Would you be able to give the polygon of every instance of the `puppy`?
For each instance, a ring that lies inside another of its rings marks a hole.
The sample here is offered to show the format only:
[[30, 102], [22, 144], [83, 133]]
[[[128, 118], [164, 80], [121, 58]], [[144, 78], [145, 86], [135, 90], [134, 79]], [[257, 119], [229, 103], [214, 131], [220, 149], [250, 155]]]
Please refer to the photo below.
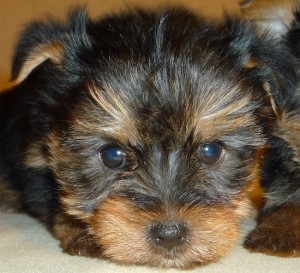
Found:
[[[271, 136], [268, 141], [268, 151], [265, 156], [262, 172], [261, 183], [264, 189], [264, 193], [265, 199], [258, 220], [258, 225], [255, 230], [250, 233], [245, 242], [245, 246], [252, 250], [270, 253], [275, 252], [284, 252], [289, 255], [291, 251], [299, 255], [300, 243], [300, 207], [299, 207], [300, 195], [300, 90], [298, 85], [289, 95], [282, 93], [277, 97], [278, 94], [271, 94], [273, 107], [277, 117], [277, 123]], [[288, 0], [284, 1], [278, 0], [269, 1], [265, 0], [247, 0], [241, 6], [241, 10], [244, 17], [253, 21], [258, 25], [258, 29], [261, 33], [268, 32], [279, 43], [285, 44], [288, 50], [293, 54], [290, 58], [297, 58], [299, 61], [300, 53], [300, 34], [299, 25], [300, 15], [299, 8], [300, 2], [297, 0]], [[299, 74], [299, 62], [297, 62], [295, 69]]]
[[145, 264], [151, 266], [187, 268], [217, 260], [228, 252], [240, 237], [240, 220], [249, 214], [250, 207], [248, 192], [253, 184], [261, 181], [267, 193], [258, 227], [246, 241], [248, 248], [281, 251], [298, 251], [300, 246], [299, 215], [300, 202], [299, 185], [299, 104], [298, 73], [295, 53], [290, 50], [293, 39], [287, 35], [298, 30], [295, 22], [279, 40], [258, 30], [255, 22], [227, 18], [220, 22], [200, 18], [183, 9], [156, 11], [133, 10], [92, 21], [82, 9], [72, 11], [66, 22], [51, 20], [30, 24], [20, 37], [13, 60], [12, 74], [14, 87], [0, 95], [0, 154], [1, 206], [7, 208], [13, 205], [40, 219], [60, 242], [63, 250], [72, 255], [107, 258], [122, 264]]

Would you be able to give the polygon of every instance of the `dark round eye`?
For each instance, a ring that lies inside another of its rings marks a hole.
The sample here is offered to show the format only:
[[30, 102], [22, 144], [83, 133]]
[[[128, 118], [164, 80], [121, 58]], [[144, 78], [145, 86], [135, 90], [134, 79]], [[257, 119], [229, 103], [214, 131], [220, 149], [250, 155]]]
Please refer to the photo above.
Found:
[[126, 155], [124, 151], [122, 150], [120, 146], [116, 145], [110, 145], [101, 150], [100, 154], [102, 162], [109, 168], [114, 169], [120, 168], [124, 166], [126, 162]]
[[212, 165], [218, 163], [221, 158], [223, 157], [224, 151], [222, 145], [217, 142], [211, 142], [213, 143], [208, 143], [201, 146], [200, 150], [201, 158], [204, 163], [208, 165]]

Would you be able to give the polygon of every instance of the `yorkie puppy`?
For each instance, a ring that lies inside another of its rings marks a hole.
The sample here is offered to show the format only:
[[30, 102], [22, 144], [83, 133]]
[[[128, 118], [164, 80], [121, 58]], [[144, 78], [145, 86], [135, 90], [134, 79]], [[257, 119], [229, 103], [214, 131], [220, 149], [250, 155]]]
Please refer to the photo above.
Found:
[[187, 268], [216, 260], [226, 254], [240, 237], [240, 220], [248, 215], [250, 207], [248, 192], [252, 184], [261, 180], [265, 191], [265, 199], [258, 225], [246, 240], [246, 246], [254, 250], [297, 251], [300, 247], [300, 161], [299, 78], [297, 66], [299, 26], [296, 21], [300, 16], [296, 11], [296, 19], [285, 32], [279, 36], [261, 31], [256, 22], [227, 18], [220, 22], [200, 18], [183, 9], [152, 11], [135, 10], [95, 20], [88, 19], [85, 10], [72, 11], [66, 22], [52, 20], [31, 23], [22, 34], [14, 55], [12, 73], [14, 87], [0, 96], [0, 192], [2, 208], [16, 206], [39, 218], [60, 241], [62, 250], [72, 255], [108, 258], [121, 264], [144, 264], [152, 266]]
[[261, 209], [256, 229], [250, 233], [245, 242], [245, 246], [251, 250], [272, 253], [284, 253], [286, 255], [299, 255], [300, 245], [300, 98], [299, 75], [300, 40], [300, 0], [246, 0], [241, 4], [241, 8], [244, 18], [250, 19], [258, 24], [258, 30], [262, 33], [269, 32], [272, 37], [280, 44], [286, 48], [292, 55], [288, 57], [293, 61], [298, 60], [292, 66], [298, 78], [298, 83], [290, 89], [287, 93], [283, 92], [285, 82], [278, 78], [287, 77], [286, 73], [282, 73], [275, 80], [283, 81], [279, 86], [279, 91], [273, 93], [270, 89], [271, 101], [272, 107], [277, 117], [277, 121], [272, 133], [268, 136], [267, 147], [268, 150], [264, 157], [261, 176], [261, 183], [264, 189], [264, 200], [262, 209]]

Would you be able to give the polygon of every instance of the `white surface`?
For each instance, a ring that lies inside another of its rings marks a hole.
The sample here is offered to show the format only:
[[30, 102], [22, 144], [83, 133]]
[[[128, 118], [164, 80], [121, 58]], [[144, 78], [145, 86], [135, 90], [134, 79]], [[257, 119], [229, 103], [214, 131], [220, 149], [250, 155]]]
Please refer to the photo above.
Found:
[[[36, 220], [22, 214], [0, 214], [0, 273], [48, 273], [52, 272], [75, 273], [81, 273], [85, 272], [90, 273], [98, 272], [105, 273], [141, 273], [162, 272], [166, 273], [185, 272], [181, 270], [171, 269], [161, 269], [151, 268], [144, 266], [119, 266], [113, 263], [99, 259], [94, 259], [72, 256], [62, 253], [59, 247], [59, 242], [52, 237], [45, 227]], [[300, 272], [300, 258], [282, 258], [250, 253], [239, 245], [237, 245], [228, 256], [216, 263], [186, 271], [190, 273], [201, 272], [209, 273], [216, 272], [220, 272], [224, 273], [231, 272], [252, 273], [256, 272], [263, 273], [295, 273]], [[254, 226], [254, 221], [247, 221], [244, 225], [243, 230], [249, 230]]]

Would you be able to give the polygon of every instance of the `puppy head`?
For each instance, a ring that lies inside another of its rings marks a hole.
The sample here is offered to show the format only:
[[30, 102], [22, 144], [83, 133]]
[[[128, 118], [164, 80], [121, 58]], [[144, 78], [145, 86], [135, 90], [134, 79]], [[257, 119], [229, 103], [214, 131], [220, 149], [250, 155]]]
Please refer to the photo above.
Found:
[[[22, 74], [23, 83], [37, 83], [33, 89], [36, 111], [35, 122], [42, 125], [35, 134], [43, 134], [44, 143], [30, 146], [30, 153], [37, 160], [27, 160], [27, 165], [50, 168], [58, 182], [62, 205], [67, 213], [84, 221], [103, 250], [103, 255], [121, 263], [185, 268], [215, 260], [227, 253], [239, 237], [240, 219], [248, 213], [249, 205], [246, 195], [248, 186], [259, 178], [259, 169], [267, 135], [276, 118], [269, 99], [269, 92], [276, 92], [279, 85], [286, 86], [285, 81], [292, 83], [290, 76], [283, 77], [280, 73], [289, 69], [283, 50], [275, 44], [271, 51], [262, 39], [255, 36], [255, 30], [251, 24], [229, 19], [222, 23], [207, 22], [181, 10], [173, 10], [160, 13], [139, 11], [92, 22], [80, 12], [70, 17], [68, 25], [54, 23], [38, 24], [33, 54], [31, 49], [32, 44], [24, 42], [31, 58], [27, 59], [34, 64], [37, 56], [43, 55], [38, 65], [33, 65], [34, 70], [24, 74], [24, 68], [16, 68], [17, 72]], [[48, 153], [40, 154], [41, 145], [45, 145]], [[42, 33], [52, 33], [47, 39]]]

